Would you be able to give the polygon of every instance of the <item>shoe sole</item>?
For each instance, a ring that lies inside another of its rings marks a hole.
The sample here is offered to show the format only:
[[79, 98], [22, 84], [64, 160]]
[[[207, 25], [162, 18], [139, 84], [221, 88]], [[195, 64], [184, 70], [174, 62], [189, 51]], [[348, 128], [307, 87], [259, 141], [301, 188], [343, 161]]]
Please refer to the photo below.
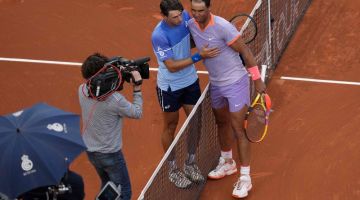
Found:
[[225, 173], [225, 175], [221, 176], [212, 176], [208, 175], [208, 178], [215, 180], [217, 180], [223, 178], [223, 177], [231, 175], [236, 173], [237, 172], [237, 168], [233, 169], [235, 170], [230, 170]]
[[189, 189], [193, 184], [194, 183], [190, 183], [189, 185], [182, 187], [175, 185], [175, 183], [171, 183], [177, 188], [182, 189]]
[[244, 196], [240, 196], [232, 194], [232, 197], [237, 198], [244, 198], [248, 196], [248, 191], [249, 193], [252, 188], [252, 186], [251, 184], [246, 195]]
[[196, 183], [197, 184], [205, 182], [205, 178], [200, 180], [194, 180], [189, 177], [188, 177], [192, 183]]
[[186, 173], [184, 173], [187, 178], [193, 183], [203, 183], [205, 181], [205, 177], [201, 176], [204, 178], [197, 180], [199, 179], [192, 179], [191, 175], [189, 175]]
[[191, 184], [185, 187], [179, 187], [175, 185], [173, 185], [177, 188], [182, 189], [188, 189], [193, 185]]
[[187, 185], [182, 187], [181, 186], [177, 186], [174, 181], [173, 183], [171, 180], [169, 180], [171, 184], [172, 183], [176, 188], [182, 189], [186, 189], [190, 188], [193, 184], [192, 180], [191, 182], [190, 180], [190, 184]]

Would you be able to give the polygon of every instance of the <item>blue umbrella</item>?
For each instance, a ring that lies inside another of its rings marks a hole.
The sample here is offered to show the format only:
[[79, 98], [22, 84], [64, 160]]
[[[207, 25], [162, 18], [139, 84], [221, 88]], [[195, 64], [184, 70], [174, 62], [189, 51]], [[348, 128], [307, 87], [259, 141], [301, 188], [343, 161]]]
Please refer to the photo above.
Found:
[[12, 199], [25, 192], [38, 187], [50, 185], [57, 185], [67, 170], [71, 162], [86, 148], [80, 134], [80, 117], [75, 114], [63, 111], [59, 109], [43, 103], [39, 103], [29, 108], [4, 116], [0, 116], [0, 192]]

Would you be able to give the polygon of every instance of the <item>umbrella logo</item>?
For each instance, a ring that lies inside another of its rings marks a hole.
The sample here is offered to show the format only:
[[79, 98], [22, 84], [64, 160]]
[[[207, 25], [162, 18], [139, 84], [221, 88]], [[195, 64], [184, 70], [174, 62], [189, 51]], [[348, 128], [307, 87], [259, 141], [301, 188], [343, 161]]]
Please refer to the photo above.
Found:
[[68, 169], [70, 163], [82, 152], [86, 150], [86, 147], [80, 133], [80, 116], [43, 103], [38, 103], [28, 108], [17, 110], [6, 115], [0, 115], [0, 200], [2, 199], [1, 193], [5, 194], [9, 199], [13, 200], [23, 193], [42, 186], [49, 185], [57, 185]]
[[53, 130], [57, 132], [63, 132], [67, 133], [67, 131], [66, 124], [63, 124], [63, 125], [59, 123], [54, 123], [52, 124], [48, 124], [47, 127], [49, 130]]
[[23, 155], [21, 158], [22, 161], [21, 166], [24, 171], [30, 171], [33, 167], [33, 162], [29, 159], [28, 155]]
[[26, 171], [22, 174], [25, 176], [29, 175], [36, 172], [36, 169], [33, 169], [33, 162], [30, 160], [28, 155], [24, 155], [21, 157], [22, 161], [21, 166], [24, 171]]

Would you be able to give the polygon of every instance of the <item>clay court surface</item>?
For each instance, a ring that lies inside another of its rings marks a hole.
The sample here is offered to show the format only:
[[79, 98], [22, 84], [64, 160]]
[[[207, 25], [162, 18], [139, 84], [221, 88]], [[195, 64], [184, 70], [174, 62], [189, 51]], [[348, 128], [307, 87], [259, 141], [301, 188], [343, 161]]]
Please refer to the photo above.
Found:
[[[360, 164], [359, 160], [360, 100], [360, 85], [294, 81], [280, 79], [284, 76], [343, 81], [360, 82], [359, 34], [360, 30], [360, 1], [346, 0], [313, 1], [283, 56], [268, 86], [268, 92], [272, 97], [274, 108], [271, 118], [269, 134], [262, 144], [253, 145], [252, 175], [254, 188], [247, 199], [360, 199]], [[160, 18], [157, 0], [100, 0], [54, 1], [0, 0], [0, 57], [76, 62], [82, 62], [86, 57], [94, 52], [100, 52], [109, 56], [119, 55], [130, 58], [145, 56], [151, 56], [150, 67], [157, 67], [150, 40], [151, 33]], [[71, 112], [80, 113], [77, 94], [78, 85], [82, 82], [79, 66], [50, 65], [46, 64], [0, 61], [0, 115], [17, 111], [38, 102], [44, 102]], [[150, 79], [145, 81], [143, 86], [144, 102], [144, 116], [142, 120], [126, 120], [124, 130], [124, 153], [127, 161], [133, 188], [133, 199], [136, 199], [162, 157], [163, 152], [160, 141], [162, 118], [156, 96], [156, 72], [152, 72]], [[71, 168], [82, 175], [85, 181], [86, 199], [93, 199], [99, 190], [99, 178], [83, 153], [79, 158], [72, 163]], [[232, 176], [216, 181], [209, 180], [200, 199], [231, 199], [232, 186], [238, 176]], [[217, 0], [214, 5], [214, 13], [220, 12], [228, 19], [238, 11], [249, 10], [252, 4], [247, 1], [226, 0], [229, 6], [222, 6]], [[207, 75], [200, 75], [202, 90], [208, 82]], [[130, 85], [125, 85], [125, 93], [130, 98], [131, 90]]]

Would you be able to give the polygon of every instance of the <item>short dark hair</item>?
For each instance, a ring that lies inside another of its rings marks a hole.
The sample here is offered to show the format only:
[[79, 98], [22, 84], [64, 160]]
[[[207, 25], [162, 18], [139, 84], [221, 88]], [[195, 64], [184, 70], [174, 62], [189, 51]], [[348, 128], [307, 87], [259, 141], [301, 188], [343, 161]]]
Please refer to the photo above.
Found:
[[105, 63], [106, 63], [110, 60], [107, 57], [99, 53], [95, 53], [87, 57], [87, 58], [83, 63], [81, 69], [81, 71], [83, 78], [88, 79], [98, 72], [100, 69], [104, 67]]
[[169, 11], [176, 10], [178, 10], [182, 12], [184, 9], [183, 5], [178, 1], [180, 0], [162, 0], [160, 4], [160, 9], [162, 14], [167, 17], [169, 13]]
[[211, 0], [190, 0], [191, 2], [195, 1], [196, 2], [204, 2], [207, 8], [209, 8], [211, 3]]

